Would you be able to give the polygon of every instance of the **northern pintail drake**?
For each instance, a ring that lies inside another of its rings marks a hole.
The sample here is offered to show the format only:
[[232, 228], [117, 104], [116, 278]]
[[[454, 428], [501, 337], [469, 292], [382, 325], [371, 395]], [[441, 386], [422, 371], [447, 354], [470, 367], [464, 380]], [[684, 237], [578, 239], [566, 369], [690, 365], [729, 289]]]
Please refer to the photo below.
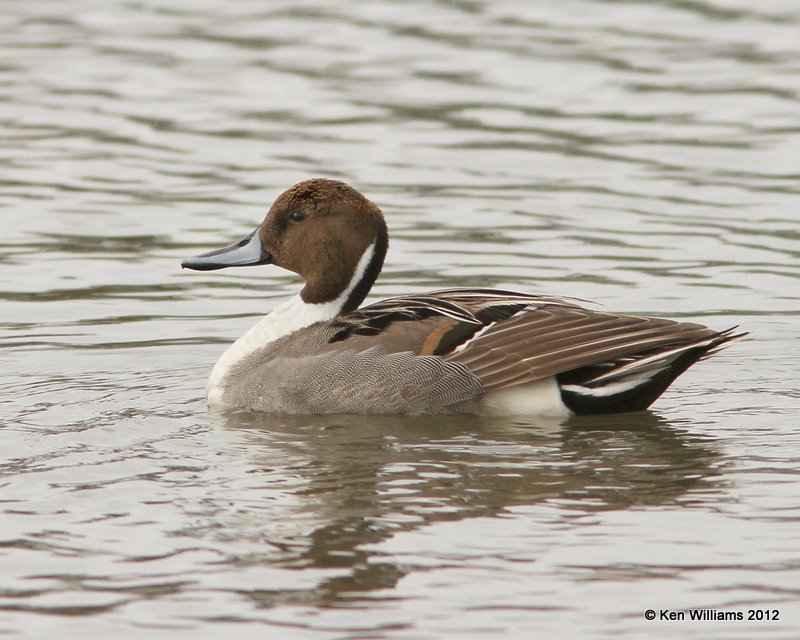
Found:
[[545, 415], [596, 414], [646, 410], [686, 368], [744, 334], [734, 334], [735, 327], [718, 332], [699, 324], [589, 310], [566, 298], [489, 289], [450, 289], [391, 298], [359, 308], [382, 269], [388, 245], [387, 227], [380, 208], [344, 182], [316, 178], [295, 185], [278, 197], [259, 227], [238, 243], [182, 261], [182, 267], [203, 271], [229, 267], [273, 264], [301, 275], [306, 283], [300, 293], [274, 309], [225, 351], [212, 370], [207, 387], [208, 403], [224, 408], [298, 414], [357, 413], [439, 414], [444, 413], [535, 414]]

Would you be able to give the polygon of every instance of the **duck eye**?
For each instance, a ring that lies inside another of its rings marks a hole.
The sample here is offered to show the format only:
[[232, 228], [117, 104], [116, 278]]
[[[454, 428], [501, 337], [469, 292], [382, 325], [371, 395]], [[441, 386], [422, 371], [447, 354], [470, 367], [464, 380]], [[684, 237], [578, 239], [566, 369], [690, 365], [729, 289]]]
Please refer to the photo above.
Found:
[[303, 212], [298, 211], [294, 211], [294, 212], [290, 214], [290, 219], [295, 222], [299, 222], [304, 220], [306, 216]]

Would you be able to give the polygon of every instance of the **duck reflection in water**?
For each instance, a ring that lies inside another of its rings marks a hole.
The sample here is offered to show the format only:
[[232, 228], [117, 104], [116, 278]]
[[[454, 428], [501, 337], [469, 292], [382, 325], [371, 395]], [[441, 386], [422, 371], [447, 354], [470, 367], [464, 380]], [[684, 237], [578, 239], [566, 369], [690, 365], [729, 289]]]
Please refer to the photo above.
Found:
[[227, 428], [240, 431], [246, 439], [252, 473], [274, 468], [276, 460], [291, 460], [290, 470], [300, 483], [294, 491], [298, 519], [305, 525], [286, 540], [286, 529], [268, 521], [238, 520], [236, 515], [220, 509], [227, 537], [238, 535], [252, 537], [256, 527], [259, 539], [280, 538], [281, 551], [273, 560], [277, 565], [342, 569], [307, 592], [291, 594], [260, 591], [249, 595], [267, 606], [276, 598], [327, 604], [342, 601], [354, 592], [392, 588], [411, 568], [380, 551], [381, 545], [401, 534], [422, 530], [441, 522], [513, 516], [514, 509], [541, 509], [549, 527], [555, 518], [570, 526], [592, 523], [594, 513], [648, 505], [666, 506], [685, 501], [688, 493], [701, 486], [706, 493], [716, 486], [720, 456], [713, 444], [649, 412], [608, 416], [574, 417], [566, 420], [521, 418], [354, 416], [295, 417], [253, 413], [220, 414]]

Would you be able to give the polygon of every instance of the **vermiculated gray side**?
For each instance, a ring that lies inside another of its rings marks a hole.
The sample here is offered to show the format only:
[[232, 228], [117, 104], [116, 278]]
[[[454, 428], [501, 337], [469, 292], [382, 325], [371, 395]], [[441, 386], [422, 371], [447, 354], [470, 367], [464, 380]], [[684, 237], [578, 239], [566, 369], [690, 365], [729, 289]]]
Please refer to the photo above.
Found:
[[280, 413], [303, 414], [346, 413], [377, 414], [402, 413], [408, 414], [477, 413], [484, 391], [478, 379], [462, 364], [445, 361], [437, 356], [418, 356], [411, 352], [386, 353], [379, 345], [358, 351], [327, 343], [327, 332], [321, 324], [292, 335], [290, 340], [283, 339], [251, 355], [232, 368], [225, 380], [224, 404], [233, 407]]

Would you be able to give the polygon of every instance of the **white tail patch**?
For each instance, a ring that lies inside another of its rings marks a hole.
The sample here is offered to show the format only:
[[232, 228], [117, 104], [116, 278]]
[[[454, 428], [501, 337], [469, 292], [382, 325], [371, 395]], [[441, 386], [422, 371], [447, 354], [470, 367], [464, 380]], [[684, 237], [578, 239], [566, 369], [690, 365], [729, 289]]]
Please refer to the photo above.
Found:
[[630, 374], [620, 380], [595, 387], [591, 387], [575, 384], [569, 384], [560, 386], [562, 390], [583, 396], [596, 397], [608, 397], [623, 393], [646, 384], [658, 373], [666, 367], [662, 367], [653, 371]]
[[550, 377], [505, 388], [490, 392], [481, 403], [481, 413], [485, 415], [536, 415], [562, 417], [567, 417], [573, 414], [563, 402], [555, 377]]

